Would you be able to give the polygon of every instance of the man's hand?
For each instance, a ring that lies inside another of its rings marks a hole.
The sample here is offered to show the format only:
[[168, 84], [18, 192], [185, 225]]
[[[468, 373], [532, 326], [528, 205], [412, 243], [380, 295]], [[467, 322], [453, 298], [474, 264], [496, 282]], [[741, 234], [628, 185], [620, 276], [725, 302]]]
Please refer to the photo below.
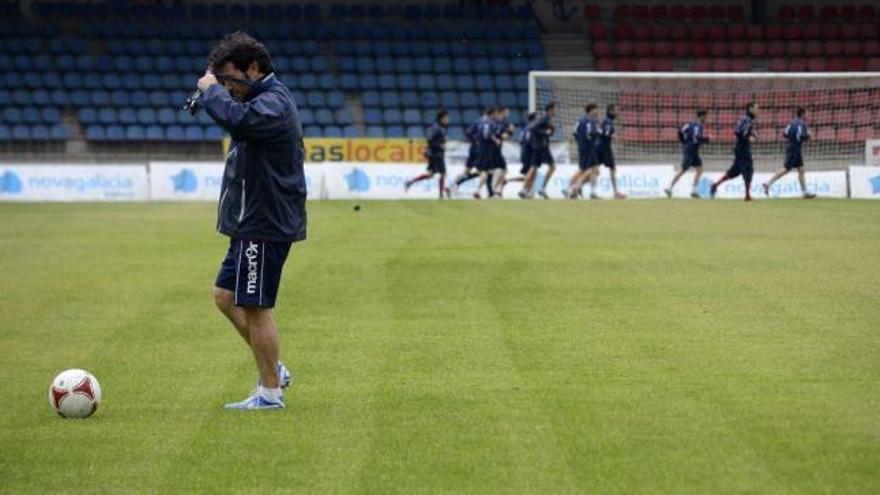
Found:
[[216, 77], [209, 71], [201, 78], [200, 78], [197, 84], [198, 89], [204, 92], [211, 86], [218, 83]]

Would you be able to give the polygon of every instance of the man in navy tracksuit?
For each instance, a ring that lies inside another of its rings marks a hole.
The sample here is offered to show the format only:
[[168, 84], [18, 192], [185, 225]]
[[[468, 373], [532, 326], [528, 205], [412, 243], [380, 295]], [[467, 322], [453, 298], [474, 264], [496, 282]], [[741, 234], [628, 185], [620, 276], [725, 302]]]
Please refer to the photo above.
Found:
[[550, 138], [556, 130], [553, 121], [555, 114], [555, 102], [550, 102], [545, 107], [545, 114], [529, 125], [529, 136], [531, 140], [531, 165], [520, 196], [525, 197], [531, 196], [539, 167], [544, 164], [548, 165], [548, 169], [540, 188], [537, 193], [540, 197], [548, 199], [546, 188], [550, 182], [556, 169], [555, 162], [550, 149]]
[[758, 106], [757, 102], [751, 102], [747, 107], [746, 115], [739, 120], [734, 131], [736, 142], [734, 149], [734, 161], [732, 165], [722, 177], [711, 186], [710, 192], [712, 197], [716, 195], [718, 187], [724, 182], [742, 175], [745, 187], [745, 201], [752, 201], [750, 188], [754, 172], [753, 159], [751, 149], [751, 143], [758, 139], [755, 130], [755, 120], [757, 116]]
[[705, 127], [707, 110], [703, 109], [699, 109], [696, 113], [696, 120], [683, 125], [678, 132], [678, 136], [682, 146], [682, 152], [683, 156], [680, 169], [673, 178], [668, 188], [664, 189], [665, 194], [671, 199], [673, 194], [673, 189], [678, 180], [689, 170], [693, 168], [695, 173], [691, 195], [692, 198], [700, 198], [697, 190], [699, 182], [703, 169], [703, 163], [699, 153], [701, 146], [710, 140], [705, 131]]
[[568, 190], [562, 191], [567, 198], [574, 199], [580, 197], [583, 184], [587, 181], [591, 181], [591, 198], [596, 199], [595, 186], [592, 182], [592, 178], [598, 171], [599, 160], [597, 154], [598, 146], [597, 142], [600, 134], [600, 129], [597, 123], [598, 115], [598, 105], [590, 103], [585, 106], [585, 113], [576, 123], [573, 134], [578, 147], [579, 163], [578, 171], [570, 178]]
[[763, 189], [765, 196], [770, 197], [770, 188], [774, 182], [792, 170], [797, 168], [799, 182], [804, 199], [810, 199], [815, 198], [815, 194], [808, 192], [806, 186], [802, 145], [811, 138], [804, 120], [806, 111], [802, 106], [796, 109], [796, 117], [783, 129], [783, 136], [786, 141], [785, 160], [782, 168], [776, 172], [769, 182], [763, 184]]
[[452, 188], [456, 191], [461, 184], [475, 178], [479, 177], [480, 152], [482, 145], [481, 129], [484, 123], [494, 118], [495, 110], [492, 106], [485, 108], [481, 117], [469, 125], [465, 131], [465, 136], [468, 140], [470, 144], [464, 172], [460, 174], [454, 179]]
[[197, 82], [202, 94], [200, 103], [211, 118], [231, 135], [232, 145], [226, 161], [218, 209], [218, 231], [230, 238], [230, 245], [215, 282], [214, 295], [216, 305], [235, 327], [252, 350], [259, 372], [257, 391], [244, 401], [226, 405], [231, 409], [278, 409], [284, 407], [281, 389], [290, 383], [290, 373], [279, 360], [279, 336], [272, 314], [284, 265], [292, 243], [306, 239], [306, 184], [303, 167], [304, 149], [298, 111], [290, 92], [275, 76], [268, 51], [260, 42], [243, 33], [238, 32], [225, 36], [209, 56], [209, 71]]
[[447, 140], [447, 128], [449, 124], [448, 112], [444, 109], [440, 109], [437, 114], [435, 123], [429, 127], [426, 133], [427, 146], [424, 157], [428, 160], [427, 171], [424, 173], [405, 182], [405, 192], [414, 184], [421, 181], [430, 179], [439, 174], [439, 198], [443, 199], [445, 192], [448, 199], [450, 192], [446, 186], [446, 179], [445, 149]]

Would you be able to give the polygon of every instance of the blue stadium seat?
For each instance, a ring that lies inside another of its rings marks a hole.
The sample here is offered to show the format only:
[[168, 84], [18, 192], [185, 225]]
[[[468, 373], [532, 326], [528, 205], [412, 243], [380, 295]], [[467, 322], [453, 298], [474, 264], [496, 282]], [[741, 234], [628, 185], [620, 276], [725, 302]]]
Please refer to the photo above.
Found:
[[419, 57], [414, 59], [414, 72], [421, 74], [429, 74], [434, 72], [432, 59], [427, 57]]
[[364, 119], [365, 123], [369, 126], [378, 126], [384, 123], [384, 120], [382, 110], [375, 108], [364, 108]]
[[150, 106], [150, 101], [148, 93], [144, 91], [135, 91], [129, 93], [130, 99], [131, 104], [136, 107], [141, 107]]
[[0, 124], [0, 142], [4, 141], [11, 140], [12, 134], [10, 127], [5, 125]]
[[95, 90], [90, 93], [90, 104], [93, 106], [108, 106], [110, 103], [110, 96], [108, 92], [103, 90]]
[[307, 109], [299, 109], [299, 116], [301, 124], [305, 126], [307, 125], [311, 125], [315, 123], [315, 119], [314, 115], [312, 111]]
[[324, 136], [321, 127], [317, 126], [306, 126], [304, 129], [304, 137], [314, 138], [318, 138]]
[[343, 133], [341, 128], [337, 126], [333, 125], [329, 125], [323, 127], [322, 133], [324, 137], [333, 138], [339, 138], [343, 137]]
[[120, 108], [117, 114], [118, 121], [122, 124], [129, 125], [136, 124], [138, 121], [138, 116], [136, 110], [133, 108]]
[[459, 107], [459, 100], [458, 93], [454, 91], [445, 91], [440, 94], [439, 104], [446, 108], [455, 108]]
[[472, 91], [466, 91], [459, 94], [460, 107], [473, 108], [479, 106], [479, 100], [476, 93]]
[[348, 138], [356, 138], [361, 137], [362, 134], [358, 127], [353, 125], [346, 125], [343, 129], [343, 137]]
[[381, 138], [385, 137], [384, 127], [378, 126], [368, 126], [366, 130], [366, 136], [370, 138]]
[[471, 91], [475, 89], [476, 84], [473, 76], [466, 74], [460, 74], [455, 77], [455, 87], [460, 91]]
[[[385, 105], [388, 106], [401, 106], [405, 108], [412, 108], [419, 105], [419, 98], [418, 94], [414, 91], [405, 91], [398, 94], [394, 93], [395, 100], [394, 101], [399, 104], [391, 105]], [[389, 101], [391, 100], [389, 97]]]
[[440, 105], [438, 94], [435, 92], [428, 92], [426, 93], [421, 93], [420, 97], [419, 106], [426, 108], [435, 109]]
[[90, 125], [86, 127], [85, 132], [86, 139], [90, 141], [101, 141], [105, 139], [104, 127], [99, 125]]
[[224, 135], [222, 128], [215, 126], [209, 126], [205, 128], [205, 141], [219, 141], [223, 139]]
[[119, 125], [111, 125], [105, 127], [105, 139], [109, 141], [123, 141], [126, 137], [126, 133], [125, 128]]
[[48, 126], [42, 125], [34, 125], [30, 127], [31, 140], [40, 141], [48, 141], [50, 138], [50, 132]]
[[[87, 126], [93, 125], [98, 123], [98, 119], [97, 112], [94, 108], [90, 107], [86, 107], [79, 110], [78, 115], [78, 119], [81, 124]], [[8, 122], [10, 120], [4, 119]]]
[[40, 89], [32, 91], [32, 98], [33, 104], [40, 107], [50, 105], [51, 101], [50, 93], [44, 89]]
[[465, 124], [462, 113], [458, 110], [452, 108], [449, 112], [450, 125], [459, 126]]
[[65, 141], [70, 139], [70, 134], [68, 130], [64, 125], [60, 124], [55, 124], [50, 129], [50, 139], [54, 141]]
[[167, 140], [172, 141], [182, 141], [186, 138], [184, 130], [182, 126], [174, 124], [176, 125], [170, 125], [165, 127], [165, 136]]
[[137, 112], [137, 120], [140, 124], [150, 126], [158, 123], [158, 117], [155, 110], [151, 108], [140, 108]]
[[420, 126], [411, 125], [413, 126], [407, 126], [405, 136], [411, 139], [418, 139], [425, 138], [425, 129]]
[[398, 125], [394, 125], [386, 127], [385, 132], [385, 136], [389, 138], [400, 138], [405, 137], [404, 127]]
[[363, 106], [368, 107], [380, 106], [380, 96], [378, 92], [374, 91], [365, 91], [362, 95], [362, 99], [361, 99]]
[[318, 87], [326, 91], [332, 90], [337, 87], [337, 82], [335, 77], [331, 74], [322, 74], [318, 80]]
[[117, 123], [118, 121], [115, 109], [111, 108], [101, 108], [98, 112], [97, 118], [99, 123], [104, 125], [108, 125]]
[[410, 90], [410, 91], [418, 89], [418, 82], [415, 76], [408, 74], [401, 74], [398, 78], [398, 87], [402, 90]]
[[205, 140], [205, 136], [204, 131], [202, 127], [198, 125], [190, 125], [185, 128], [185, 141], [192, 141], [196, 142]]
[[327, 105], [325, 96], [323, 91], [317, 90], [312, 90], [307, 93], [306, 101], [303, 105], [312, 108], [324, 107]]
[[376, 67], [374, 62], [372, 58], [364, 57], [356, 59], [356, 71], [362, 73], [372, 73], [376, 72]]
[[128, 125], [124, 127], [125, 131], [125, 140], [132, 141], [142, 141], [146, 139], [146, 130], [143, 126], [137, 125]]
[[176, 111], [169, 108], [161, 108], [157, 113], [157, 119], [159, 123], [167, 126], [173, 124], [177, 123], [178, 119]]
[[12, 126], [11, 133], [11, 139], [15, 141], [25, 141], [30, 140], [30, 127], [26, 125], [16, 125]]
[[392, 90], [386, 90], [381, 92], [381, 106], [387, 108], [399, 107], [406, 104], [402, 102], [402, 98], [405, 93], [400, 93], [396, 91]]
[[403, 112], [403, 123], [410, 125], [414, 125], [422, 123], [422, 117], [420, 111], [413, 109], [408, 109]]
[[158, 125], [150, 125], [146, 127], [145, 135], [145, 139], [149, 141], [163, 141], [165, 138], [165, 132], [163, 127]]
[[402, 116], [400, 111], [396, 109], [385, 109], [383, 112], [383, 122], [387, 124], [397, 124], [402, 122]]
[[334, 123], [334, 118], [333, 114], [329, 109], [321, 108], [315, 112], [315, 119], [317, 123], [324, 126], [329, 125]]
[[42, 122], [49, 125], [53, 125], [59, 123], [61, 120], [61, 115], [58, 109], [54, 107], [45, 107], [40, 111], [41, 121]]
[[481, 107], [494, 106], [498, 104], [498, 99], [496, 94], [492, 91], [485, 91], [479, 93], [478, 102]]
[[455, 79], [450, 75], [445, 73], [436, 77], [435, 83], [438, 91], [447, 91], [455, 89]]
[[301, 74], [298, 79], [298, 87], [304, 90], [310, 90], [314, 89], [318, 87], [318, 82], [316, 77], [313, 74], [307, 73], [305, 74]]
[[430, 91], [435, 89], [435, 81], [433, 75], [424, 74], [418, 76], [416, 82], [418, 88], [422, 91]]
[[353, 118], [350, 111], [346, 108], [345, 108], [334, 111], [334, 120], [337, 125], [344, 126], [349, 126], [353, 124]]
[[169, 96], [169, 94], [164, 91], [158, 90], [149, 92], [149, 101], [152, 106], [157, 107], [167, 107], [171, 106], [171, 102]]

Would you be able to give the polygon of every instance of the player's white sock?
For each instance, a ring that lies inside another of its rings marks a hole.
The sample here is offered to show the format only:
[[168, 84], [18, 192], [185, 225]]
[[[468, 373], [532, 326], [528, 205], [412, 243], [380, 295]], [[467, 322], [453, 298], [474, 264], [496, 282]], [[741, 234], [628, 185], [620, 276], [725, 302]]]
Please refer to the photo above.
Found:
[[278, 402], [282, 395], [281, 388], [271, 388], [259, 386], [258, 392], [260, 396], [269, 401], [274, 402]]

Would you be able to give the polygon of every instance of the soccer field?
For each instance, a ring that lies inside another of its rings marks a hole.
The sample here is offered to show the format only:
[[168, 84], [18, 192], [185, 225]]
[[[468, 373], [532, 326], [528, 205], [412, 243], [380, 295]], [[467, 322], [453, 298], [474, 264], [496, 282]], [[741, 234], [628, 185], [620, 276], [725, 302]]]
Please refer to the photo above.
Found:
[[[245, 412], [222, 410], [223, 403], [244, 398], [257, 379], [250, 353], [212, 304], [210, 289], [227, 242], [213, 230], [216, 204], [0, 204], [0, 394], [5, 402], [0, 417], [0, 493], [623, 493], [880, 493], [880, 201], [779, 201], [512, 202], [368, 202], [356, 213], [349, 202], [310, 202], [310, 240], [294, 246], [285, 272], [276, 315], [282, 335], [282, 357], [296, 376], [285, 411]], [[104, 389], [104, 403], [88, 420], [63, 420], [47, 404], [47, 386], [57, 371], [80, 366], [96, 374]]]

